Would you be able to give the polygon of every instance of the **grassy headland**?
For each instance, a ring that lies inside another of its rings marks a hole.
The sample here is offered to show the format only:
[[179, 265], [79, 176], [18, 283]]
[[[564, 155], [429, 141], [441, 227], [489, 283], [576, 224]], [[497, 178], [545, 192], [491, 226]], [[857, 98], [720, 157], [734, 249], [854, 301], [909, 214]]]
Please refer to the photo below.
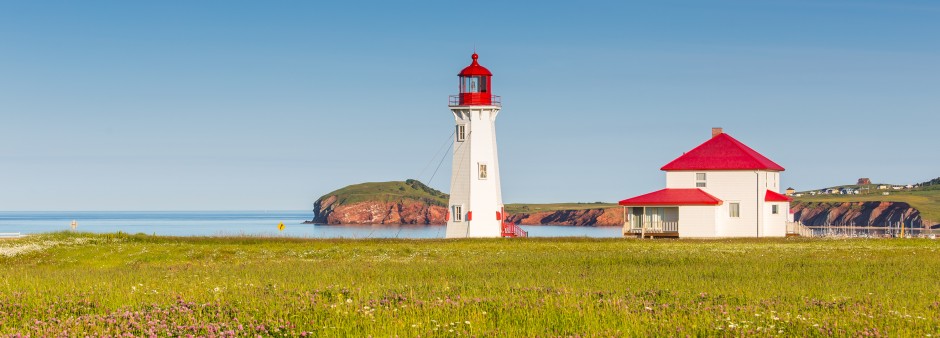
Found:
[[34, 336], [131, 334], [165, 336], [185, 335], [342, 336], [687, 336], [859, 336], [866, 335], [923, 336], [940, 334], [940, 242], [928, 240], [821, 240], [817, 239], [729, 240], [526, 239], [456, 240], [320, 240], [264, 238], [182, 238], [58, 233], [0, 242], [0, 336], [22, 333]]
[[337, 196], [339, 204], [350, 204], [362, 202], [407, 199], [422, 201], [430, 205], [447, 206], [448, 195], [435, 189], [431, 188], [419, 181], [410, 179], [405, 181], [375, 182], [370, 182], [352, 185], [347, 186], [324, 195], [321, 199], [331, 196]]

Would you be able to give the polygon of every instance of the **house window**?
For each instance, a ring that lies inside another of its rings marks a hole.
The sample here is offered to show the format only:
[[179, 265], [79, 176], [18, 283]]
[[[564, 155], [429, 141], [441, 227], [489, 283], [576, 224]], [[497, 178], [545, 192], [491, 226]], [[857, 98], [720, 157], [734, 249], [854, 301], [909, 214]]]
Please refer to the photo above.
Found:
[[696, 173], [696, 187], [703, 188], [707, 186], [706, 183], [706, 173]]
[[772, 204], [772, 214], [778, 214], [779, 212], [779, 205], [774, 204], [773, 206]]
[[452, 209], [453, 218], [454, 222], [459, 222], [463, 221], [462, 206], [460, 205], [455, 205], [453, 206], [452, 207], [453, 211]]
[[487, 164], [485, 163], [478, 163], [478, 179], [483, 180], [487, 179], [488, 175], [487, 168]]
[[466, 125], [462, 124], [456, 126], [456, 138], [457, 142], [464, 142], [466, 139]]
[[740, 217], [740, 203], [730, 203], [729, 206], [729, 216], [733, 218], [737, 218]]

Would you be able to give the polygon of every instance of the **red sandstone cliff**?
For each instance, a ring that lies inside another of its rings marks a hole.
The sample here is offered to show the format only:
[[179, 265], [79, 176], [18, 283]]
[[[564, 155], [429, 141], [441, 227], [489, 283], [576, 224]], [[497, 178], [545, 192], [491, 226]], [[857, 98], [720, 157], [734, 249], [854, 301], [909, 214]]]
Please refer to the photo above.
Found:
[[[311, 223], [324, 224], [345, 224], [349, 225], [372, 224], [398, 225], [403, 224], [426, 225], [441, 225], [446, 224], [446, 208], [438, 205], [428, 205], [419, 201], [409, 200], [387, 201], [373, 201], [348, 204], [338, 204], [336, 196], [331, 196], [317, 202], [315, 206], [315, 217]], [[506, 221], [524, 225], [559, 225], [582, 226], [619, 226], [623, 224], [622, 209], [618, 208], [601, 208], [597, 209], [567, 210], [513, 214], [508, 216]]]
[[337, 203], [337, 196], [330, 196], [322, 200], [318, 200], [315, 204], [313, 223], [322, 224], [384, 224], [394, 225], [405, 224], [445, 224], [446, 207], [437, 205], [428, 205], [424, 202], [407, 199], [400, 200], [370, 201], [347, 204]]
[[838, 226], [865, 226], [882, 227], [904, 221], [908, 226], [933, 228], [940, 227], [936, 222], [925, 220], [920, 216], [920, 212], [906, 203], [900, 202], [843, 202], [839, 203], [799, 202], [792, 206], [795, 221], [799, 221], [806, 225], [815, 226], [833, 225]]
[[578, 210], [564, 210], [540, 212], [512, 214], [508, 216], [507, 221], [510, 222], [525, 225], [559, 225], [582, 226], [622, 226], [623, 222], [623, 212], [622, 208], [617, 207], [613, 208], [584, 209]]

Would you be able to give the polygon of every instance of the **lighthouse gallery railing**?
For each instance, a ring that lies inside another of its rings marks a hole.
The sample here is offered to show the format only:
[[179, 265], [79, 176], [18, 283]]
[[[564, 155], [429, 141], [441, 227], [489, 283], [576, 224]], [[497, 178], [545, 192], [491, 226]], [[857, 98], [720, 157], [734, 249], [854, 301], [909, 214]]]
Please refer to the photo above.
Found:
[[[449, 99], [449, 101], [448, 105], [451, 106], [461, 106], [460, 101], [460, 95], [450, 95], [448, 99]], [[501, 106], [501, 96], [493, 95], [491, 97], [491, 105], [494, 106]]]

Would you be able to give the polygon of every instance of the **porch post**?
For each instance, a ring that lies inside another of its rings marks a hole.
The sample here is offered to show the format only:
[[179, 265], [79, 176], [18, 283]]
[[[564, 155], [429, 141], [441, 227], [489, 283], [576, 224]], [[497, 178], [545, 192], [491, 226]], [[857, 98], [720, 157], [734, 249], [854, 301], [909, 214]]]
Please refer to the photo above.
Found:
[[645, 234], [646, 224], [647, 223], [645, 219], [646, 215], [646, 207], [644, 206], [642, 210], [642, 214], [641, 218], [643, 218], [643, 221], [641, 227], [641, 238], [645, 238]]
[[629, 230], [628, 226], [629, 224], [627, 217], [628, 212], [628, 208], [627, 206], [623, 206], [623, 218], [622, 233], [623, 237], [626, 237]]

